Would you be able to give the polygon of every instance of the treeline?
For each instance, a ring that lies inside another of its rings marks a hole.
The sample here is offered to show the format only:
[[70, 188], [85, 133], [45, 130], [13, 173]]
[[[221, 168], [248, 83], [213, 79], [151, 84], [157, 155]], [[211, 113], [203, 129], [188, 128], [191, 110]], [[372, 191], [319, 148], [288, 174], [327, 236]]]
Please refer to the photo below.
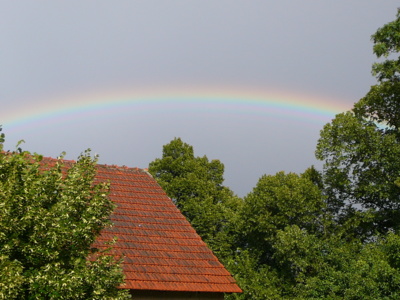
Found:
[[234, 276], [243, 290], [243, 294], [227, 295], [225, 299], [400, 299], [400, 56], [400, 10], [396, 19], [380, 28], [372, 37], [373, 51], [380, 60], [372, 66], [372, 73], [377, 79], [377, 84], [371, 87], [367, 95], [356, 103], [352, 110], [339, 114], [321, 130], [315, 156], [324, 163], [322, 172], [311, 167], [300, 174], [280, 172], [274, 175], [263, 175], [252, 191], [242, 199], [238, 197], [227, 187], [223, 185], [224, 165], [218, 160], [210, 160], [206, 157], [196, 157], [192, 147], [178, 138], [164, 146], [162, 157], [150, 163], [149, 170], [206, 242]]

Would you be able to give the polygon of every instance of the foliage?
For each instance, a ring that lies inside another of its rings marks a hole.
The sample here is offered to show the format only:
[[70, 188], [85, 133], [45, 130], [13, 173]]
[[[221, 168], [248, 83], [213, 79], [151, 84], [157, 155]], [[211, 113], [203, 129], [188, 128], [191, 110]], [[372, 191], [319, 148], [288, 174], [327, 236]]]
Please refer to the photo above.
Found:
[[234, 211], [240, 206], [240, 199], [235, 196], [227, 187], [223, 186], [223, 179], [224, 165], [218, 160], [209, 161], [206, 156], [200, 157], [194, 157], [193, 147], [185, 143], [177, 137], [168, 144], [163, 146], [163, 151], [162, 158], [154, 160], [149, 166], [149, 171], [163, 188], [169, 197], [173, 199], [177, 206], [190, 222], [197, 232], [203, 239], [216, 253], [222, 254], [230, 251], [230, 241], [232, 237], [227, 231], [226, 224], [233, 224], [228, 220], [235, 215]]
[[[207, 171], [199, 167], [193, 154], [193, 148], [179, 139], [176, 139], [169, 144], [162, 159], [155, 160], [157, 167], [164, 163], [164, 167], [153, 171], [181, 208], [191, 209], [193, 214], [202, 205], [210, 206], [210, 213], [215, 212], [214, 219], [205, 214], [199, 214], [196, 222], [211, 224], [210, 220], [223, 222], [223, 226], [218, 228], [215, 232], [208, 231], [213, 238], [211, 246], [223, 251], [216, 251], [217, 256], [221, 259], [243, 289], [243, 293], [226, 295], [226, 299], [355, 299], [397, 299], [400, 285], [400, 260], [399, 255], [400, 237], [393, 233], [379, 236], [369, 240], [360, 239], [365, 224], [376, 218], [376, 214], [368, 211], [347, 210], [347, 220], [342, 220], [339, 226], [333, 210], [329, 209], [323, 179], [320, 173], [312, 167], [308, 169], [302, 174], [280, 172], [274, 175], [265, 175], [260, 178], [255, 188], [243, 200], [230, 202], [226, 199], [219, 202], [224, 210], [218, 211], [212, 202], [203, 202], [201, 196], [211, 194], [216, 191], [212, 188], [200, 190], [199, 186], [205, 188], [206, 184], [201, 185], [197, 182], [207, 181]], [[200, 205], [192, 207], [191, 201], [197, 201]], [[173, 153], [179, 153], [174, 159]]]
[[399, 257], [400, 236], [391, 233], [375, 242], [364, 243], [356, 239], [349, 241], [337, 235], [322, 236], [310, 233], [296, 225], [288, 226], [283, 230], [278, 230], [273, 247], [274, 252], [273, 257], [275, 263], [260, 264], [252, 251], [240, 252], [226, 265], [238, 281], [244, 292], [240, 294], [231, 295], [226, 299], [384, 299], [399, 299], [400, 278]]
[[[398, 259], [399, 254], [400, 204], [400, 96], [400, 58], [398, 54], [400, 49], [400, 9], [396, 19], [380, 28], [372, 37], [374, 44], [373, 50], [377, 57], [385, 59], [374, 64], [372, 70], [378, 81], [376, 85], [372, 86], [366, 96], [356, 103], [351, 111], [338, 114], [333, 121], [324, 127], [317, 145], [316, 157], [324, 161], [324, 193], [327, 197], [328, 208], [336, 223], [336, 233], [327, 240], [316, 240], [314, 246], [319, 244], [325, 256], [319, 264], [322, 268], [313, 276], [306, 278], [303, 293], [305, 298], [356, 299], [399, 299], [400, 277]], [[339, 230], [344, 227], [348, 230]]]
[[[227, 261], [229, 270], [233, 273], [239, 284], [245, 290], [243, 294], [229, 297], [233, 299], [283, 299], [294, 295], [292, 290], [296, 285], [298, 272], [293, 269], [290, 261], [283, 262], [283, 258], [279, 255], [284, 251], [281, 247], [282, 233], [288, 227], [295, 226], [301, 231], [314, 233], [319, 236], [324, 233], [324, 210], [325, 206], [322, 193], [318, 186], [319, 182], [319, 176], [314, 168], [310, 168], [302, 175], [280, 172], [275, 175], [265, 175], [261, 177], [253, 191], [245, 197], [243, 206], [239, 213], [237, 232], [237, 241], [235, 245], [238, 249], [237, 253]], [[290, 236], [292, 243], [297, 243], [298, 236]], [[292, 259], [288, 256], [283, 256], [287, 259]], [[308, 249], [308, 245], [303, 245]]]
[[273, 246], [276, 239], [276, 235], [279, 230], [283, 230], [287, 226], [296, 225], [312, 232], [320, 230], [322, 214], [324, 206], [323, 198], [321, 192], [317, 186], [307, 178], [293, 173], [285, 174], [284, 172], [280, 172], [275, 175], [265, 175], [261, 177], [253, 191], [245, 197], [243, 208], [241, 211], [240, 223], [241, 247], [259, 253], [260, 257], [260, 263], [273, 263]]
[[165, 146], [162, 159], [156, 159], [150, 166], [151, 172], [213, 249], [217, 249], [219, 244], [224, 250], [217, 253], [243, 290], [242, 294], [226, 295], [227, 299], [400, 299], [400, 91], [400, 9], [396, 19], [380, 28], [372, 37], [374, 44], [374, 53], [382, 60], [374, 64], [372, 70], [378, 81], [361, 100], [356, 103], [351, 111], [338, 114], [332, 122], [323, 126], [316, 150], [317, 158], [324, 161], [323, 174], [311, 167], [302, 174], [282, 173], [262, 176], [253, 190], [243, 200], [235, 198], [223, 184], [223, 166], [220, 162], [194, 156], [192, 147], [178, 139]]
[[400, 83], [399, 79], [400, 69], [399, 45], [400, 35], [400, 9], [396, 19], [380, 28], [372, 37], [374, 44], [374, 53], [379, 57], [387, 58], [373, 65], [373, 74], [378, 78], [378, 84], [371, 87], [367, 95], [355, 104], [352, 111], [337, 115], [335, 119], [322, 130], [316, 153], [318, 158], [325, 161], [324, 168], [324, 174], [325, 190], [328, 196], [329, 205], [334, 213], [340, 213], [343, 220], [355, 210], [360, 210], [374, 216], [369, 225], [365, 226], [364, 235], [369, 237], [377, 232], [385, 233], [389, 230], [398, 230], [400, 225], [400, 188], [397, 183], [400, 176]]
[[395, 20], [378, 29], [376, 33], [371, 37], [374, 43], [373, 50], [374, 54], [379, 58], [384, 58], [384, 60], [373, 64], [372, 70], [372, 74], [376, 76], [378, 84], [373, 86], [364, 98], [359, 101], [355, 106], [355, 112], [360, 116], [364, 117], [382, 124], [387, 125], [385, 132], [396, 135], [399, 139], [400, 119], [400, 103], [399, 99], [400, 85], [400, 56], [398, 55], [400, 51], [400, 9], [398, 9], [397, 15]]
[[115, 205], [108, 199], [108, 186], [104, 184], [93, 184], [96, 160], [91, 158], [89, 150], [81, 155], [78, 160], [67, 169], [60, 158], [54, 166], [44, 164], [41, 156], [23, 151], [7, 152], [3, 151], [4, 134], [0, 143], [0, 206], [2, 211], [0, 221], [0, 299], [123, 299], [128, 297], [127, 292], [116, 288], [124, 281], [120, 261], [91, 247], [100, 230], [111, 225], [109, 217]]
[[400, 219], [399, 211], [400, 205], [399, 196], [400, 188], [395, 183], [399, 176], [400, 166], [400, 145], [395, 136], [391, 134], [383, 134], [375, 124], [356, 117], [351, 111], [336, 116], [332, 123], [326, 125], [322, 131], [317, 150], [317, 157], [325, 160], [324, 168], [325, 172], [325, 191], [328, 196], [330, 209], [335, 213], [342, 212], [347, 215], [350, 208], [354, 208], [354, 204], [364, 210], [371, 210], [376, 215], [375, 222], [377, 226], [369, 229], [370, 235], [376, 230], [383, 232], [390, 228], [398, 228]]
[[225, 265], [231, 273], [236, 279], [243, 292], [239, 294], [233, 294], [225, 296], [225, 299], [230, 300], [242, 300], [246, 299], [250, 300], [281, 299], [281, 295], [287, 285], [274, 268], [264, 264], [259, 264], [258, 260], [251, 251], [245, 250], [238, 250], [233, 256], [225, 260]]
[[[282, 253], [282, 257], [286, 258], [291, 257], [291, 261], [296, 267], [301, 266], [299, 279], [302, 279], [296, 287], [296, 296], [305, 299], [399, 299], [400, 270], [396, 264], [390, 259], [394, 247], [399, 247], [399, 236], [390, 233], [388, 236], [383, 238], [376, 242], [368, 243], [362, 243], [358, 240], [354, 240], [350, 242], [342, 239], [332, 238], [327, 240], [311, 238], [312, 242], [308, 246], [301, 250], [312, 252], [305, 256], [301, 253]], [[288, 247], [285, 249], [290, 249], [293, 247]], [[398, 253], [398, 248], [394, 251]], [[308, 273], [310, 269], [313, 273]]]

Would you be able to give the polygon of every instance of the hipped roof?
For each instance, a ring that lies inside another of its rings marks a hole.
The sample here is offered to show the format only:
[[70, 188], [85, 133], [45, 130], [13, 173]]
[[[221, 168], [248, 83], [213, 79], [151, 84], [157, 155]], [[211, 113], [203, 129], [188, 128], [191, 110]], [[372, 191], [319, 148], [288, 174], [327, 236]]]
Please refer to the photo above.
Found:
[[[142, 169], [103, 165], [97, 165], [97, 171], [96, 180], [102, 182], [110, 182], [110, 198], [117, 206], [111, 216], [113, 227], [104, 229], [96, 241], [108, 241], [117, 236], [117, 242], [113, 247], [112, 254], [125, 257], [122, 265], [125, 276], [125, 283], [121, 288], [125, 289], [171, 291], [212, 292], [221, 292], [228, 293], [241, 291], [232, 276], [219, 261], [152, 176], [146, 171]], [[44, 159], [46, 163], [55, 163], [56, 159]]]

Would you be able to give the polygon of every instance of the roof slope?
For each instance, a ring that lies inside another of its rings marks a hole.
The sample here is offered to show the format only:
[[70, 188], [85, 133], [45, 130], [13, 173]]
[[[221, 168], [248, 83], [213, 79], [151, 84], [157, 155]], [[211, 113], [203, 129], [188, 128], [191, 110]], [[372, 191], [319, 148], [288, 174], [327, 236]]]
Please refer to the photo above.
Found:
[[202, 240], [152, 176], [143, 170], [99, 165], [97, 178], [102, 181], [111, 181], [109, 197], [116, 203], [117, 207], [111, 217], [114, 225], [111, 229], [104, 230], [99, 240], [108, 240], [114, 236], [118, 236], [118, 241], [114, 247], [114, 251], [125, 256], [123, 267], [126, 278], [124, 288], [135, 289], [181, 291], [226, 292], [241, 292], [231, 275], [218, 260]]
[[[123, 269], [125, 274], [125, 284], [121, 288], [144, 290], [179, 291], [214, 292], [242, 292], [231, 275], [218, 260], [202, 240], [152, 176], [142, 169], [102, 165], [98, 165], [96, 179], [102, 182], [110, 182], [110, 198], [117, 206], [111, 217], [114, 226], [103, 230], [97, 241], [108, 241], [117, 236], [117, 241], [113, 248], [112, 253], [118, 256], [124, 255]], [[45, 158], [43, 163], [52, 165], [56, 161], [50, 158]], [[72, 162], [68, 161], [65, 166], [68, 168]]]

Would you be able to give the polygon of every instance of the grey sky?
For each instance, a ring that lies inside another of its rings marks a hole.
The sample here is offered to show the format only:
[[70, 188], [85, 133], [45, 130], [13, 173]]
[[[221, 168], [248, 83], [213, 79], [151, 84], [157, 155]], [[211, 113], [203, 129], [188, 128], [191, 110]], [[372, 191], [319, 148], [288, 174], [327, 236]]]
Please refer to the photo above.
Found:
[[[365, 94], [375, 81], [369, 72], [374, 61], [370, 36], [379, 27], [395, 18], [398, 2], [389, 0], [329, 1], [308, 0], [298, 1], [204, 1], [132, 1], [5, 1], [0, 1], [0, 121], [8, 115], [35, 103], [40, 107], [52, 99], [59, 102], [66, 95], [132, 88], [166, 86], [184, 87], [189, 85], [261, 87], [320, 97], [322, 102], [325, 98], [338, 99], [351, 105]], [[219, 159], [226, 165], [226, 184], [241, 196], [249, 192], [263, 173], [272, 174], [280, 170], [300, 172], [310, 165], [316, 163], [313, 153], [322, 124], [309, 124], [288, 118], [253, 118], [245, 115], [207, 114], [198, 112], [176, 113], [170, 111], [165, 114], [146, 112], [137, 113], [123, 110], [113, 110], [86, 118], [79, 117], [47, 127], [33, 124], [25, 131], [17, 131], [4, 125], [8, 148], [12, 148], [18, 139], [26, 139], [25, 149], [56, 157], [62, 150], [68, 153], [67, 158], [75, 158], [83, 150], [89, 147], [99, 154], [103, 163], [143, 167], [161, 154], [162, 145], [178, 136], [195, 147], [196, 154]]]

